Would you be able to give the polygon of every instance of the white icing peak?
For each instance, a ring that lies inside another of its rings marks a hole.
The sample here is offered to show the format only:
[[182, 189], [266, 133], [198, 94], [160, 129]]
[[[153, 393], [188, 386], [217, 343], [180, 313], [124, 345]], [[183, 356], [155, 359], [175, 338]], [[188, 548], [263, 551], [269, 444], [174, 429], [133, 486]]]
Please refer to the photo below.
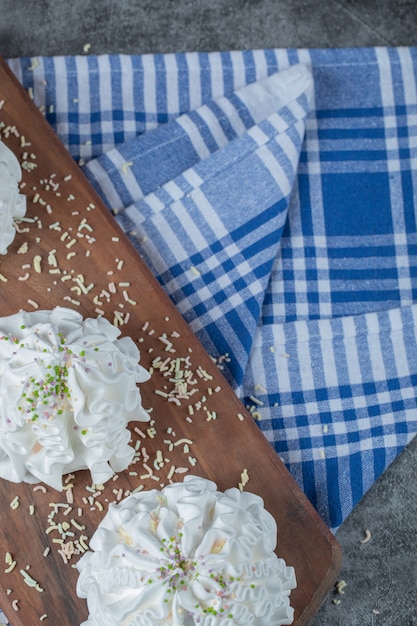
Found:
[[62, 475], [82, 469], [89, 469], [94, 483], [103, 484], [116, 472], [124, 470], [132, 460], [135, 451], [129, 446], [130, 432], [126, 427], [129, 421], [147, 421], [149, 416], [142, 406], [140, 393], [137, 384], [149, 379], [149, 374], [139, 363], [140, 353], [132, 339], [126, 337], [119, 339], [120, 331], [103, 318], [84, 320], [80, 314], [70, 309], [57, 307], [51, 311], [20, 312], [8, 317], [0, 318], [0, 477], [15, 482], [45, 482], [58, 490], [62, 490]]
[[84, 553], [77, 565], [80, 574], [77, 584], [77, 596], [87, 599], [89, 618], [81, 626], [276, 626], [293, 624], [293, 611], [289, 603], [290, 592], [296, 585], [295, 570], [275, 555], [277, 529], [275, 520], [265, 509], [261, 497], [233, 488], [222, 493], [217, 490], [215, 483], [199, 477], [187, 476], [183, 483], [173, 483], [161, 490], [142, 491], [131, 495], [116, 505], [110, 503], [108, 512], [90, 541], [90, 547], [95, 551]]
[[26, 212], [26, 197], [19, 193], [18, 183], [21, 181], [21, 169], [18, 160], [10, 149], [0, 140], [0, 254], [6, 254], [8, 246], [13, 242], [16, 232], [14, 225], [14, 220], [23, 217]]

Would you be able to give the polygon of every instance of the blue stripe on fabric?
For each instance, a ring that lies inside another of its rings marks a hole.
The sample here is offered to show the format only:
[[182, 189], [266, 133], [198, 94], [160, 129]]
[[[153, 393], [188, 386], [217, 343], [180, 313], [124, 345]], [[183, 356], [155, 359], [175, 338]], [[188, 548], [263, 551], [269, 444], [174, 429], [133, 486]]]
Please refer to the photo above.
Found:
[[[317, 135], [320, 140], [326, 140], [330, 139], [335, 140], [342, 140], [375, 139], [385, 139], [386, 131], [381, 125], [381, 128], [351, 128], [353, 127], [345, 128], [318, 128]], [[323, 154], [322, 150], [319, 154]]]
[[67, 80], [67, 87], [68, 101], [73, 104], [70, 105], [76, 110], [68, 113], [68, 121], [78, 125], [79, 119], [78, 105], [79, 95], [79, 91], [77, 75], [77, 71], [76, 62], [73, 57], [65, 57], [65, 64], [67, 73], [69, 77], [69, 80]]
[[231, 52], [227, 51], [221, 51], [220, 55], [222, 62], [223, 86], [222, 93], [227, 94], [227, 95], [232, 94], [235, 89], [235, 81], [233, 65], [231, 58]]
[[276, 53], [273, 49], [266, 49], [264, 52], [265, 59], [266, 59], [268, 75], [272, 75], [273, 73], [277, 72], [279, 68], [278, 65]]
[[211, 101], [206, 104], [207, 108], [213, 113], [218, 120], [221, 127], [225, 135], [229, 141], [236, 137], [237, 135], [236, 131], [227, 117], [219, 106], [216, 101]]
[[[201, 103], [212, 99], [213, 97], [211, 87], [210, 72], [210, 68], [209, 53], [203, 52], [199, 54], [199, 65], [201, 69], [200, 77], [201, 85], [200, 83], [201, 95]], [[193, 86], [191, 84], [191, 89]]]
[[[344, 461], [344, 465], [348, 465], [349, 474], [351, 478], [350, 482], [352, 502], [357, 502], [360, 498], [364, 491], [363, 461], [363, 454], [360, 452], [355, 452], [349, 456], [349, 459]], [[335, 522], [339, 524], [344, 520], [340, 518]], [[337, 510], [337, 502], [332, 510]], [[339, 506], [340, 508], [340, 501]]]
[[394, 132], [392, 134], [393, 136], [397, 136], [398, 138], [403, 139], [403, 138], [407, 139], [411, 136], [415, 136], [415, 131], [410, 133], [410, 129], [408, 126], [398, 125]]
[[[300, 215], [302, 222], [301, 227], [304, 237], [308, 237], [314, 235], [313, 216], [311, 209], [311, 203], [310, 199], [311, 189], [310, 190], [311, 182], [308, 175], [298, 173], [297, 177], [299, 198], [301, 206], [305, 206], [305, 210]], [[290, 221], [288, 221], [284, 229], [283, 237], [287, 239], [291, 239], [290, 227]], [[303, 151], [301, 151], [300, 158], [300, 163], [303, 156]], [[283, 245], [283, 252], [285, 253], [288, 251]]]
[[373, 476], [378, 477], [382, 474], [385, 469], [386, 465], [386, 452], [384, 448], [376, 447], [373, 451]]
[[[93, 55], [86, 55], [86, 61], [88, 69], [88, 76], [91, 102], [97, 107], [100, 105], [100, 83], [103, 78], [100, 70], [97, 56]], [[71, 75], [68, 79], [72, 80]], [[70, 57], [66, 57], [69, 59]]]
[[208, 323], [203, 331], [200, 331], [195, 334], [200, 338], [203, 333], [202, 341], [204, 342], [204, 337], [207, 332], [219, 354], [215, 355], [215, 357], [227, 354], [231, 360], [227, 372], [225, 372], [226, 377], [233, 386], [235, 385], [235, 381], [241, 381], [243, 378], [244, 370], [239, 359], [239, 355], [231, 349], [230, 343], [223, 333], [221, 331], [218, 324], [212, 323]]
[[373, 72], [376, 67], [377, 61], [375, 48], [362, 48], [359, 55], [357, 48], [342, 47], [344, 48], [335, 48], [330, 50], [326, 49], [315, 48], [308, 50], [313, 64], [321, 67], [323, 71], [329, 66], [331, 70], [333, 66], [340, 65], [342, 71], [344, 65], [353, 66], [357, 66], [358, 71], [364, 70], [366, 74]]
[[[368, 267], [362, 268], [334, 268], [330, 267], [326, 273], [332, 281], [343, 281], [348, 280], [361, 282], [366, 281], [373, 281], [377, 280], [384, 281], [392, 280], [398, 278], [398, 267], [381, 267], [369, 265]], [[317, 280], [319, 270], [315, 269], [309, 270], [307, 269], [305, 273], [307, 280]]]
[[[296, 125], [299, 120], [299, 111], [297, 111], [298, 118], [296, 117], [292, 108], [286, 106], [279, 109], [279, 114], [280, 118], [288, 127], [285, 132], [295, 131], [291, 127]], [[260, 129], [264, 131], [266, 135], [274, 135], [278, 134], [276, 130], [269, 119], [260, 121], [258, 125]], [[303, 96], [300, 96], [297, 101], [303, 111], [308, 111], [309, 108], [308, 103]], [[299, 139], [294, 143], [299, 144]]]
[[[386, 162], [387, 159], [386, 150], [376, 150], [362, 149], [360, 150], [338, 150], [335, 152], [327, 150], [320, 150], [320, 162], [343, 162], [366, 161], [379, 161]], [[300, 162], [307, 162], [307, 154], [302, 154], [300, 157]]]
[[124, 111], [122, 107], [120, 107], [121, 94], [123, 93], [122, 88], [122, 82], [120, 58], [118, 55], [112, 55], [109, 57], [110, 69], [110, 77], [112, 105], [111, 108], [111, 119], [117, 123], [113, 125], [114, 131], [115, 143], [118, 144], [123, 142], [125, 138], [123, 121], [125, 117]]
[[[343, 258], [356, 259], [377, 257], [384, 258], [394, 258], [396, 253], [395, 245], [374, 245], [370, 244], [365, 246], [360, 245], [347, 247], [348, 246], [337, 247], [337, 248], [330, 245], [326, 249], [326, 255], [328, 255], [330, 259], [345, 259]], [[314, 258], [316, 255], [316, 250], [311, 248], [306, 248], [306, 256]], [[292, 252], [289, 248], [282, 251], [285, 258], [291, 258]], [[417, 253], [417, 244], [415, 247], [415, 253]]]
[[[373, 290], [362, 289], [360, 290], [349, 294], [349, 299], [352, 303], [365, 301], [370, 302], [382, 302], [387, 301], [398, 302], [399, 300], [400, 293], [399, 289], [383, 289], [379, 291]], [[331, 290], [331, 300], [335, 303], [340, 302], [342, 303], [346, 301], [346, 291]]]
[[195, 124], [204, 142], [205, 146], [210, 153], [214, 153], [219, 147], [217, 142], [209, 126], [200, 115], [198, 111], [188, 114], [189, 119]]
[[337, 526], [342, 523], [343, 519], [342, 510], [342, 501], [339, 485], [334, 481], [334, 477], [339, 475], [340, 469], [340, 465], [344, 460], [340, 461], [336, 458], [325, 458], [327, 492], [320, 490], [320, 493], [326, 494], [326, 508], [329, 507], [331, 513], [331, 517], [334, 521], [334, 525]]
[[395, 94], [396, 101], [404, 101], [404, 82], [402, 72], [401, 63], [398, 50], [394, 47], [391, 48], [393, 49], [387, 48], [387, 54], [390, 62], [390, 66], [392, 81], [392, 88]]
[[241, 53], [244, 61], [245, 73], [245, 81], [247, 85], [253, 82], [257, 79], [256, 72], [256, 65], [254, 59], [253, 50], [245, 50]]
[[[130, 57], [134, 76], [132, 81], [132, 85], [134, 113], [134, 119], [140, 123], [144, 122], [146, 118], [144, 102], [143, 73], [143, 67], [142, 60], [140, 55], [134, 55]], [[141, 129], [143, 133], [143, 126], [138, 131]]]
[[290, 48], [285, 52], [287, 52], [288, 58], [290, 65], [292, 65], [301, 62], [300, 59], [300, 50], [295, 48]]
[[228, 98], [233, 105], [237, 112], [241, 120], [246, 128], [247, 129], [251, 128], [255, 123], [253, 118], [246, 107], [244, 107], [242, 102], [236, 93], [229, 93]]
[[92, 111], [89, 115], [89, 120], [91, 124], [96, 124], [102, 121], [103, 117], [103, 112], [99, 111]]
[[22, 77], [22, 84], [25, 90], [29, 90], [29, 89], [34, 87], [34, 81], [35, 75], [33, 71], [29, 68], [33, 65], [31, 57], [22, 57], [20, 60], [20, 65]]
[[178, 70], [178, 80], [179, 108], [179, 115], [184, 114], [190, 110], [190, 94], [189, 96], [190, 83], [189, 72], [185, 54], [178, 54], [175, 56]]
[[[57, 132], [57, 121], [56, 90], [56, 83], [53, 57], [46, 57], [44, 60], [44, 72], [45, 76], [48, 76], [46, 95], [47, 99], [45, 104], [46, 106], [46, 118], [49, 124], [51, 125], [55, 132]], [[53, 110], [49, 109], [52, 105]], [[69, 102], [69, 108], [71, 105]]]
[[167, 90], [166, 77], [165, 58], [163, 54], [154, 54], [154, 59], [156, 78], [156, 109], [157, 113], [156, 118], [159, 123], [166, 123], [168, 120], [168, 111]]
[[371, 108], [358, 106], [356, 109], [339, 107], [336, 109], [317, 109], [315, 112], [315, 117], [319, 120], [323, 119], [342, 118], [373, 118], [382, 119], [385, 113], [384, 108], [380, 106]]
[[[248, 234], [255, 231], [272, 220], [278, 215], [287, 209], [287, 200], [284, 198], [268, 207], [258, 214], [245, 222], [241, 225], [230, 232], [230, 236], [234, 242], [237, 242]], [[269, 232], [265, 240], [270, 242], [271, 244], [279, 241], [279, 235]]]
[[317, 508], [317, 500], [316, 496], [317, 492], [315, 481], [316, 465], [313, 461], [304, 461], [301, 468], [302, 476], [302, 488], [304, 492], [314, 507]]
[[[226, 313], [225, 317], [242, 345], [246, 354], [249, 354], [253, 341], [253, 337], [246, 322], [238, 312], [232, 309]], [[252, 303], [255, 311], [258, 305], [258, 303], [253, 298], [248, 300], [249, 310]], [[235, 374], [235, 380], [239, 383], [243, 375], [243, 369], [239, 375], [239, 379]], [[254, 316], [256, 320], [258, 316]]]
[[[415, 190], [417, 187], [417, 181], [416, 172], [408, 170], [401, 170], [401, 186], [403, 201], [403, 212], [406, 231], [407, 233], [411, 233], [414, 238], [417, 231], [415, 204], [414, 195], [415, 197]], [[417, 245], [409, 241], [408, 246], [408, 252], [410, 256], [417, 253]]]

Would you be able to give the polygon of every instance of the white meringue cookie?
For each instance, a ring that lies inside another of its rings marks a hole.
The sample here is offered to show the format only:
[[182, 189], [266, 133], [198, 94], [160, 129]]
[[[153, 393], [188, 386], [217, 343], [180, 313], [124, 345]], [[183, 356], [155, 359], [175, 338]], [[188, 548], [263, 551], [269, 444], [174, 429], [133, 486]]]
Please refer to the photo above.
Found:
[[9, 246], [14, 240], [16, 233], [13, 221], [17, 218], [22, 218], [26, 212], [26, 197], [19, 193], [18, 183], [21, 181], [21, 169], [18, 160], [11, 150], [0, 140], [0, 254], [5, 255]]
[[189, 475], [182, 483], [173, 483], [162, 489], [132, 494], [116, 505], [112, 504], [89, 543], [94, 552], [84, 553], [77, 565], [80, 575], [77, 582], [77, 596], [87, 599], [89, 618], [80, 626], [276, 626], [292, 624], [294, 615], [289, 602], [290, 591], [296, 587], [295, 570], [275, 555], [277, 528], [274, 518], [265, 510], [263, 500], [256, 495], [233, 488], [221, 493], [212, 481]]
[[149, 380], [149, 373], [139, 364], [140, 354], [133, 340], [127, 337], [119, 339], [120, 331], [103, 318], [85, 319], [78, 313], [69, 309], [57, 307], [51, 311], [20, 312], [8, 317], [0, 318], [0, 477], [15, 482], [44, 482], [57, 489], [62, 490], [62, 475], [82, 469], [89, 469], [94, 483], [100, 484], [128, 466], [134, 454], [133, 448], [129, 445], [130, 433], [126, 426], [129, 421], [149, 421], [148, 413], [143, 409], [137, 384]]

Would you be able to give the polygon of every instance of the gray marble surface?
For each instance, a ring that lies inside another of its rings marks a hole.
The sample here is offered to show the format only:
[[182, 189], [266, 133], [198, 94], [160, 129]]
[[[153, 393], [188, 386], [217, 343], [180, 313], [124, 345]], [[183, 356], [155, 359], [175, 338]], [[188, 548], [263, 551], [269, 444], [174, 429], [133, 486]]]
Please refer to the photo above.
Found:
[[[0, 54], [5, 57], [68, 54], [82, 54], [84, 45], [89, 42], [91, 54], [119, 52], [129, 53], [200, 51], [273, 47], [336, 47], [417, 45], [417, 1], [411, 0], [330, 0], [321, 3], [314, 0], [150, 0], [34, 0], [0, 0]], [[336, 533], [345, 555], [340, 580], [347, 582], [343, 593], [334, 592], [326, 599], [312, 626], [417, 626], [417, 440], [414, 440], [371, 489]], [[366, 543], [361, 543], [368, 528], [372, 538]]]

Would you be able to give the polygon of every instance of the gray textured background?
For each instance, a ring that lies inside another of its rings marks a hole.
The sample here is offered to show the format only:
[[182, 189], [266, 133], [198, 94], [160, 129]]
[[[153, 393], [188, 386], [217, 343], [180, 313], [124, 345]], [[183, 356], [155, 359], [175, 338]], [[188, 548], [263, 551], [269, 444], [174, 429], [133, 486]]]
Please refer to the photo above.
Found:
[[[406, 46], [417, 45], [417, 0], [411, 0], [286, 0], [95, 0], [0, 0], [0, 54], [5, 57], [68, 54], [81, 54], [86, 43], [91, 44], [90, 53], [134, 53], [219, 50], [276, 47]], [[344, 564], [340, 576], [347, 584], [343, 594], [330, 593], [312, 626], [417, 626], [417, 438], [371, 489], [337, 533], [344, 552]], [[369, 529], [373, 536], [367, 544], [361, 544], [365, 529]]]

